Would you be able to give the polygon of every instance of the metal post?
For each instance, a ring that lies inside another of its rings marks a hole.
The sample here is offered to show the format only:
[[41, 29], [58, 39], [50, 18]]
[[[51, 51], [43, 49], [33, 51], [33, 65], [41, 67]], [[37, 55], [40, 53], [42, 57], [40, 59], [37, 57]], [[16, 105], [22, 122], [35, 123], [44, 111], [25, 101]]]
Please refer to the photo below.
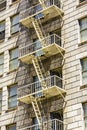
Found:
[[53, 6], [54, 4], [54, 0], [53, 1]]
[[55, 121], [55, 130], [57, 130], [56, 127], [57, 127], [56, 120]]

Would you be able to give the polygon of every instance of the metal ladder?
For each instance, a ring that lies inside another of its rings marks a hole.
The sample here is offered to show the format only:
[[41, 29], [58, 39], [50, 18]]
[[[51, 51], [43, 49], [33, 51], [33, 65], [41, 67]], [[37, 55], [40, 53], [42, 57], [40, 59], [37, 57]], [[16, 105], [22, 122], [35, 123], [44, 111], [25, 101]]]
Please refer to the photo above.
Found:
[[44, 10], [45, 8], [46, 10], [46, 4], [45, 6], [44, 0], [39, 0], [40, 3]]
[[41, 113], [36, 99], [35, 97], [32, 101], [32, 105], [37, 119], [39, 126], [41, 126], [42, 122], [42, 120]]
[[41, 30], [37, 19], [33, 18], [32, 19], [32, 23], [36, 32], [37, 36], [43, 47], [47, 46], [46, 45], [46, 42], [44, 41], [44, 37]]
[[46, 81], [45, 83], [44, 78], [41, 70], [39, 64], [37, 57], [34, 57], [32, 60], [32, 62], [34, 66], [35, 70], [40, 82], [41, 82], [42, 89], [45, 89], [46, 87]]

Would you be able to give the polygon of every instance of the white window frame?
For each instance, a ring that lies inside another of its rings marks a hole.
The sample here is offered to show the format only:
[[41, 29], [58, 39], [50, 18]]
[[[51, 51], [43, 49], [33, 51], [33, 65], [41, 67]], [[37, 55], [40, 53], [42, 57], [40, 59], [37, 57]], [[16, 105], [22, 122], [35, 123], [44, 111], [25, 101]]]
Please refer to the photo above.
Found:
[[9, 89], [15, 86], [17, 87], [17, 83], [14, 84], [9, 86], [8, 87], [8, 109], [14, 109], [18, 106], [17, 105], [13, 107], [9, 107], [9, 99], [11, 99], [13, 97], [17, 96], [17, 94], [12, 96], [9, 96]]
[[9, 50], [9, 71], [13, 71], [17, 69], [18, 69], [19, 63], [19, 61], [17, 67], [12, 69], [10, 67], [10, 62], [16, 60], [18, 60], [18, 56], [12, 59], [11, 58], [11, 54], [10, 54], [12, 50], [18, 49], [18, 47], [14, 47], [16, 48], [11, 48], [13, 49]]
[[87, 59], [87, 57], [84, 57], [80, 59], [80, 78], [81, 76], [80, 84], [82, 85], [86, 85], [87, 83], [83, 83], [83, 72], [84, 74], [82, 67], [82, 63], [81, 63], [83, 59]]
[[87, 40], [86, 38], [86, 40], [82, 40], [81, 37], [81, 32], [87, 30], [87, 28], [86, 28], [82, 30], [81, 31], [80, 21], [84, 19], [87, 19], [87, 17], [83, 17], [78, 20], [79, 30], [79, 39], [81, 43], [86, 42]]

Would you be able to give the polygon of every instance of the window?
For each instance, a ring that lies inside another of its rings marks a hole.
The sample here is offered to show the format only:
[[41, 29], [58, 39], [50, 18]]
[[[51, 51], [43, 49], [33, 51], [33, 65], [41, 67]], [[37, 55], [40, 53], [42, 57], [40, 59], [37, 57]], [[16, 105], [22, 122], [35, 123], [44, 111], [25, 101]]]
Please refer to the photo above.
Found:
[[15, 34], [15, 33], [19, 32], [19, 14], [17, 14], [12, 17], [11, 18], [11, 34]]
[[0, 22], [0, 40], [6, 39], [5, 38], [5, 21], [1, 21], [3, 22]]
[[9, 54], [10, 52], [10, 59], [9, 66], [9, 70], [12, 71], [18, 68], [18, 48], [14, 48], [16, 49], [10, 50]]
[[83, 107], [84, 117], [84, 121], [85, 129], [83, 130], [87, 130], [87, 103], [83, 103], [82, 105]]
[[0, 0], [0, 11], [4, 10], [5, 8], [6, 10], [6, 0]]
[[15, 84], [13, 85], [8, 87], [8, 108], [15, 108], [17, 105], [17, 84]]
[[2, 90], [0, 90], [0, 114], [2, 110]]
[[87, 58], [83, 58], [85, 59], [81, 59], [81, 63], [82, 71], [82, 83], [85, 84], [87, 83]]
[[12, 124], [12, 125], [7, 126], [7, 130], [16, 130], [16, 124]]
[[4, 71], [4, 54], [0, 54], [0, 75], [2, 75]]
[[81, 42], [83, 42], [87, 40], [87, 18], [84, 18], [79, 20], [80, 30], [80, 36]]

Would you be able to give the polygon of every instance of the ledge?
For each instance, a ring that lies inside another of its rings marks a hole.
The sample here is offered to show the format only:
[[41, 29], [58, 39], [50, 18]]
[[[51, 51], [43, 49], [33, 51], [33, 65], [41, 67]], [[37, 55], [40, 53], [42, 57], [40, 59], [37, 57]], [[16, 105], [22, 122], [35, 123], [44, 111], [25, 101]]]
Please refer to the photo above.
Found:
[[15, 37], [19, 36], [20, 32], [16, 32], [18, 33], [10, 34], [12, 35], [8, 37], [8, 40], [14, 37]]
[[82, 42], [81, 42], [77, 45], [80, 46], [86, 44], [87, 44], [87, 40]]
[[77, 8], [86, 4], [87, 4], [87, 0], [86, 0], [82, 2], [81, 2], [76, 6]]
[[19, 66], [18, 68], [11, 70], [8, 72], [7, 73], [7, 74], [11, 74], [10, 73], [18, 71]]
[[80, 90], [81, 89], [87, 88], [87, 84], [84, 84], [80, 86]]
[[0, 39], [0, 43], [4, 42], [5, 40], [6, 39], [2, 39], [1, 41]]
[[6, 113], [9, 112], [17, 110], [17, 107], [13, 107], [15, 108], [8, 108], [8, 111], [7, 109]]
[[12, 6], [20, 2], [20, 0], [18, 0], [16, 1], [11, 3], [10, 6]]

